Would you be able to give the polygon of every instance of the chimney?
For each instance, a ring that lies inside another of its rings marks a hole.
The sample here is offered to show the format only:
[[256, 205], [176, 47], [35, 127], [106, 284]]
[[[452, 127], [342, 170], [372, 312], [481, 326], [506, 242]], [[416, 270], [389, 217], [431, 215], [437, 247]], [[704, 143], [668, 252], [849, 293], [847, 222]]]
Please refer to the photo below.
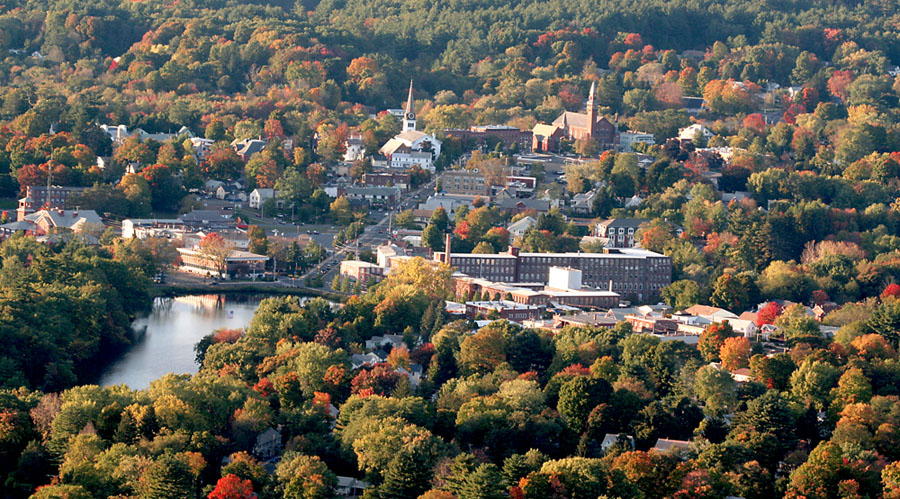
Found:
[[520, 248], [509, 245], [509, 251], [508, 249], [509, 255], [518, 257], [520, 253]]
[[611, 280], [609, 280], [609, 291], [612, 292], [613, 290], [613, 281]]
[[448, 233], [449, 234], [445, 234], [445, 262], [447, 265], [451, 265], [451, 247], [452, 235]]

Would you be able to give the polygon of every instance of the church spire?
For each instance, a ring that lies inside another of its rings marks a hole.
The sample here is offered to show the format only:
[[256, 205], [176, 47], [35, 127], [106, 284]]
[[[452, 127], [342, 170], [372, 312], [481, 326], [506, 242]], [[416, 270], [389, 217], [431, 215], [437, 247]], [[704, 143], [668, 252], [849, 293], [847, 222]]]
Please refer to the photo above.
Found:
[[587, 119], [588, 135], [592, 137], [594, 136], [594, 130], [596, 118], [595, 115], [595, 110], [596, 106], [595, 103], [596, 81], [594, 81], [591, 86], [587, 103]]
[[402, 131], [416, 130], [416, 118], [414, 110], [413, 91], [413, 82], [411, 78], [406, 107], [403, 122], [403, 126]]

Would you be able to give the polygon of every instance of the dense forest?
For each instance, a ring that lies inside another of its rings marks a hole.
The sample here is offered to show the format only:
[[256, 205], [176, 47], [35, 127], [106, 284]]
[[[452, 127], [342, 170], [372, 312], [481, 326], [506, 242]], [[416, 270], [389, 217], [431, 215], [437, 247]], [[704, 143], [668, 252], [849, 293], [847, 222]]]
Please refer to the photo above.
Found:
[[[720, 498], [900, 498], [900, 335], [900, 101], [898, 8], [889, 2], [588, 1], [299, 1], [15, 1], [0, 8], [0, 195], [16, 198], [29, 185], [91, 186], [74, 203], [116, 217], [167, 215], [196, 207], [192, 192], [209, 180], [245, 180], [245, 188], [275, 187], [303, 221], [325, 217], [358, 233], [347, 199], [330, 200], [323, 189], [351, 134], [360, 134], [370, 154], [399, 130], [399, 122], [383, 110], [399, 107], [413, 78], [420, 128], [446, 139], [438, 168], [447, 168], [464, 153], [464, 144], [442, 136], [444, 129], [502, 123], [528, 129], [565, 111], [583, 111], [588, 88], [595, 83], [600, 111], [621, 128], [652, 133], [658, 145], [640, 148], [651, 160], [642, 166], [634, 153], [600, 152], [587, 141], [563, 146], [591, 160], [567, 168], [565, 185], [541, 183], [542, 194], [563, 206], [541, 216], [520, 243], [530, 252], [596, 250], [580, 242], [585, 230], [567, 219], [566, 204], [577, 194], [596, 190], [589, 217], [637, 217], [649, 220], [637, 235], [644, 247], [672, 257], [674, 282], [662, 296], [675, 309], [706, 303], [739, 312], [767, 302], [759, 314], [778, 327], [785, 351], [764, 356], [761, 345], [717, 323], [705, 329], [697, 348], [615, 328], [567, 328], [552, 334], [497, 321], [483, 328], [445, 316], [450, 270], [413, 260], [369, 292], [335, 308], [323, 300], [265, 300], [247, 330], [214, 332], [197, 346], [200, 374], [164, 376], [145, 390], [89, 385], [102, 361], [129, 345], [129, 321], [149, 306], [148, 277], [173, 259], [170, 247], [103, 236], [96, 247], [78, 239], [41, 245], [30, 238], [12, 238], [0, 244], [0, 472], [6, 497], [313, 498], [334, 496], [339, 475], [367, 480], [369, 498]], [[457, 251], [503, 252], [511, 216], [481, 202], [453, 214], [437, 210], [422, 235], [429, 247], [441, 250], [444, 232], [452, 232]], [[99, 125], [174, 134], [183, 128], [216, 142], [206, 158], [196, 157], [185, 134], [161, 141], [133, 137], [115, 145]], [[354, 369], [352, 359], [374, 335], [402, 334], [404, 344], [385, 352], [387, 361]], [[278, 427], [285, 452], [266, 462], [251, 455], [258, 434]], [[489, 171], [516, 151], [502, 148], [469, 158], [468, 167]], [[839, 328], [831, 339], [799, 304], [782, 308], [783, 300], [831, 307], [822, 323]], [[265, 137], [267, 148], [244, 162], [230, 141]], [[691, 441], [689, 447], [671, 452], [650, 451], [659, 437]], [[707, 127], [689, 143], [668, 140], [693, 122]], [[682, 97], [703, 97], [707, 106], [691, 115]], [[349, 171], [356, 180], [372, 166], [360, 160]], [[749, 368], [749, 381], [737, 383], [730, 372]], [[697, 150], [731, 150], [729, 161]], [[396, 223], [417, 228], [408, 211]], [[423, 377], [413, 384], [413, 366], [422, 366]]]
[[[294, 297], [265, 299], [246, 331], [218, 330], [197, 347], [203, 370], [195, 376], [169, 374], [141, 392], [119, 387], [80, 386], [53, 395], [21, 390], [3, 392], [3, 467], [10, 493], [26, 495], [50, 473], [54, 483], [39, 488], [33, 498], [141, 497], [288, 498], [332, 497], [339, 475], [363, 477], [371, 483], [364, 497], [411, 498], [599, 498], [719, 498], [729, 495], [755, 499], [780, 496], [798, 498], [895, 497], [899, 491], [897, 453], [900, 372], [896, 334], [900, 301], [890, 295], [853, 314], [865, 327], [863, 335], [843, 334], [830, 343], [812, 333], [792, 338], [790, 351], [768, 356], [757, 353], [759, 346], [719, 325], [709, 326], [697, 347], [632, 332], [626, 322], [612, 328], [566, 328], [553, 334], [496, 321], [474, 332], [473, 324], [444, 316], [443, 299], [449, 297], [449, 268], [432, 268], [420, 259], [406, 264], [367, 295], [355, 297], [338, 310], [320, 298], [300, 306]], [[402, 330], [405, 344], [391, 349], [386, 362], [352, 369], [351, 356], [370, 335]], [[261, 460], [250, 454], [256, 434], [276, 426], [285, 447], [279, 460]], [[689, 447], [667, 452], [651, 450], [658, 438], [691, 440]], [[737, 383], [727, 371], [749, 366], [752, 381]], [[417, 385], [404, 372], [421, 365], [428, 375]], [[784, 313], [796, 327], [810, 318], [795, 310]], [[721, 361], [723, 371], [707, 364]]]

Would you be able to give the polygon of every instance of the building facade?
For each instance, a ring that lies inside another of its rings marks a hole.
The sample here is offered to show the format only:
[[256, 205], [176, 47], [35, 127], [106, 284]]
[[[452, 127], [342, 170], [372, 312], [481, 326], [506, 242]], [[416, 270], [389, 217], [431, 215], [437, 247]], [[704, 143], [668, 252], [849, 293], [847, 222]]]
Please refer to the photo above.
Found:
[[479, 148], [493, 148], [494, 144], [501, 143], [505, 148], [509, 148], [514, 144], [521, 150], [528, 150], [532, 141], [532, 131], [528, 130], [521, 130], [515, 127], [503, 125], [477, 125], [466, 129], [449, 129], [445, 130], [445, 136], [457, 138], [463, 142], [464, 147], [468, 149]]
[[548, 283], [550, 267], [567, 267], [582, 271], [583, 284], [589, 287], [605, 289], [627, 298], [631, 297], [643, 301], [658, 297], [662, 288], [671, 283], [671, 259], [664, 255], [645, 250], [632, 248], [606, 248], [603, 253], [520, 253], [519, 248], [511, 248], [508, 252], [501, 254], [476, 254], [454, 253], [436, 252], [433, 259], [448, 263], [460, 272], [469, 276], [504, 283]]
[[607, 238], [609, 241], [608, 246], [616, 248], [631, 248], [635, 246], [635, 235], [641, 224], [649, 221], [645, 219], [619, 218], [608, 219], [598, 223], [596, 229], [598, 237]]
[[77, 195], [83, 192], [87, 188], [83, 187], [77, 187], [52, 185], [52, 186], [27, 186], [25, 197], [19, 199], [17, 211], [17, 220], [22, 221], [25, 217], [42, 209], [64, 209], [70, 196]]
[[486, 182], [483, 174], [479, 172], [463, 170], [451, 170], [444, 173], [440, 176], [441, 187], [442, 191], [448, 194], [456, 194], [486, 196], [490, 196], [491, 192], [491, 186]]

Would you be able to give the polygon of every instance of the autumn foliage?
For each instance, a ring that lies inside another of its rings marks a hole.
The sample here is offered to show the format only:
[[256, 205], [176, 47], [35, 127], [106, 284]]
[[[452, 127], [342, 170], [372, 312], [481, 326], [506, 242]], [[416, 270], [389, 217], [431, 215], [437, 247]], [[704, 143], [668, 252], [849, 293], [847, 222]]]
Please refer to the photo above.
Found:
[[214, 490], [208, 495], [208, 499], [251, 499], [255, 496], [252, 485], [251, 480], [242, 480], [238, 477], [232, 474], [228, 474], [218, 480]]

